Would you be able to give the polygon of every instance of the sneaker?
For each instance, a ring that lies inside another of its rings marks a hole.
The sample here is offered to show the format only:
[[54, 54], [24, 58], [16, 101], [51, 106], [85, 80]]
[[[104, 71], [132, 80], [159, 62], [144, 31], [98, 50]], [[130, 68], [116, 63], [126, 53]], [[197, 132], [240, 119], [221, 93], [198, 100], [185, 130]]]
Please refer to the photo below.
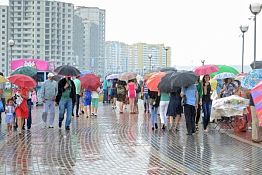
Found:
[[68, 126], [64, 129], [69, 130], [70, 130], [70, 127]]
[[75, 117], [79, 118], [79, 115], [78, 115]]
[[163, 130], [165, 130], [166, 129], [165, 124], [163, 124], [162, 129]]
[[50, 125], [49, 128], [54, 128], [54, 126], [52, 125]]
[[155, 125], [155, 129], [158, 129], [158, 126], [156, 122]]

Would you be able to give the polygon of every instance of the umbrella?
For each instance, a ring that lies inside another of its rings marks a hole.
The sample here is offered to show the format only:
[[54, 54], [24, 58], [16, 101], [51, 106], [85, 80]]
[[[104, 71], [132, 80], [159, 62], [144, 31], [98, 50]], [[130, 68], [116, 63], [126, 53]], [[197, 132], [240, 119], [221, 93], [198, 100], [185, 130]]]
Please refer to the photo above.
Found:
[[138, 82], [144, 81], [144, 79], [141, 75], [137, 75], [136, 78]]
[[101, 84], [100, 82], [100, 78], [94, 74], [87, 74], [82, 77], [80, 77], [81, 85], [83, 88], [88, 89], [92, 91], [93, 91], [97, 90], [98, 86], [99, 88]]
[[233, 78], [237, 77], [236, 76], [235, 74], [226, 72], [222, 72], [224, 73], [217, 74], [213, 79], [217, 80], [220, 79]]
[[173, 67], [163, 67], [165, 68], [161, 68], [160, 71], [161, 72], [177, 72], [177, 69]]
[[158, 85], [158, 90], [159, 88], [160, 92], [164, 92], [168, 93], [173, 92], [177, 90], [178, 89], [171, 86], [171, 82], [172, 76], [176, 75], [172, 73], [174, 72], [170, 72], [168, 73], [163, 77]]
[[201, 75], [205, 75], [213, 73], [219, 71], [219, 68], [215, 65], [204, 65], [202, 66], [196, 67], [194, 70], [195, 74], [200, 76]]
[[144, 80], [148, 80], [150, 77], [156, 73], [158, 72], [148, 72], [150, 73], [146, 73], [144, 76]]
[[150, 91], [158, 91], [159, 89], [158, 90], [158, 85], [160, 82], [162, 77], [163, 77], [167, 74], [164, 72], [159, 72], [157, 73], [156, 73], [149, 78], [146, 82], [147, 86]]
[[194, 72], [190, 71], [180, 71], [182, 72], [172, 73], [171, 78], [171, 88], [174, 89], [177, 87], [187, 87], [193, 84], [197, 81], [198, 77], [197, 76]]
[[248, 73], [240, 73], [242, 74], [238, 74], [235, 79], [236, 80], [242, 81], [243, 79], [247, 74]]
[[255, 69], [251, 71], [242, 79], [241, 83], [242, 87], [249, 89], [251, 89], [257, 85], [262, 79], [262, 69]]
[[112, 74], [110, 75], [109, 75], [105, 78], [108, 80], [118, 79], [119, 75], [120, 74]]
[[55, 75], [51, 78], [54, 80], [58, 82], [59, 81], [64, 77], [60, 75]]
[[[256, 61], [256, 66], [255, 64], [256, 68], [257, 69], [262, 69], [262, 61]], [[254, 68], [254, 63], [253, 61], [250, 65], [253, 70]]]
[[123, 73], [119, 76], [119, 80], [126, 81], [133, 80], [131, 79], [136, 79], [137, 74], [132, 72], [126, 72], [128, 73]]
[[37, 84], [35, 80], [30, 77], [26, 75], [20, 74], [16, 74], [14, 75], [10, 75], [12, 76], [8, 77], [8, 80], [12, 83], [20, 87], [27, 88], [32, 88], [36, 87]]
[[251, 91], [251, 94], [255, 105], [257, 116], [259, 120], [259, 125], [262, 126], [262, 81], [260, 81], [260, 83], [255, 86]]
[[214, 76], [221, 73], [226, 72], [232, 73], [236, 75], [240, 73], [234, 68], [230, 66], [222, 65], [217, 65], [217, 66], [219, 69], [220, 70], [211, 74], [211, 77], [215, 77]]
[[79, 70], [76, 68], [72, 66], [68, 65], [65, 65], [57, 67], [54, 71], [55, 72], [60, 75], [65, 76], [71, 77], [74, 76], [79, 76], [81, 74]]
[[4, 77], [0, 75], [0, 83], [4, 83], [9, 81]]
[[37, 74], [37, 70], [35, 68], [28, 66], [22, 66], [24, 67], [20, 67], [15, 70], [11, 75], [20, 74], [26, 75], [32, 77], [36, 75]]

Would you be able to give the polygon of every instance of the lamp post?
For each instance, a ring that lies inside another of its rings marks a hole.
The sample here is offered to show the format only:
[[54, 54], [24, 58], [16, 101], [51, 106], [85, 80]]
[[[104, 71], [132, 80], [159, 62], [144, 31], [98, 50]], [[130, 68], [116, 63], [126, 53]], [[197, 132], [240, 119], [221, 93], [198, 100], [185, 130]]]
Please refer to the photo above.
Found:
[[249, 27], [246, 25], [242, 25], [241, 24], [240, 29], [242, 33], [242, 65], [241, 70], [242, 74], [244, 71], [243, 72], [244, 58], [244, 33], [247, 31]]
[[151, 67], [152, 54], [149, 54], [148, 57], [150, 62], [150, 66], [149, 70], [152, 70]]
[[262, 6], [260, 3], [254, 3], [250, 4], [250, 8], [249, 6], [251, 12], [254, 16], [254, 70], [256, 67], [256, 15], [260, 13]]
[[[11, 39], [8, 41], [8, 45], [10, 46], [10, 66], [12, 62], [12, 52], [13, 50], [12, 49], [15, 44], [15, 41]], [[12, 72], [12, 67], [11, 70]]]
[[205, 62], [205, 60], [201, 60], [202, 65], [204, 66]]
[[166, 68], [167, 66], [167, 59], [168, 49], [169, 51], [168, 47], [164, 47], [166, 55], [165, 64], [166, 62]]

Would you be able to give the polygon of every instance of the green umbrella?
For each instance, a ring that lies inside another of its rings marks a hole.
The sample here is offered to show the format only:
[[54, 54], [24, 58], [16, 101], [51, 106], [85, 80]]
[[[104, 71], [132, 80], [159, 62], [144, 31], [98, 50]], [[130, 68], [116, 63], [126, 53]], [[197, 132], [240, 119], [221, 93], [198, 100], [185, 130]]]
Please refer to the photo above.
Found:
[[233, 67], [224, 65], [217, 65], [217, 66], [219, 69], [219, 71], [213, 73], [212, 72], [211, 77], [217, 76], [215, 75], [225, 72], [232, 73], [236, 75], [240, 73]]
[[37, 74], [37, 70], [35, 68], [28, 66], [25, 66], [21, 67], [15, 70], [11, 75], [20, 74], [26, 75], [32, 77], [36, 75]]

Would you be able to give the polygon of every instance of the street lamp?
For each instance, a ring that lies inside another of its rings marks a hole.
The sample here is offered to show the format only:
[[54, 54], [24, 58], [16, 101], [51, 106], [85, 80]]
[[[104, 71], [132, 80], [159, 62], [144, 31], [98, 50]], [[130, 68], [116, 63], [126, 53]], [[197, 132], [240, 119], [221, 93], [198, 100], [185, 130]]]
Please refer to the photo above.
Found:
[[148, 70], [151, 70], [151, 66], [152, 54], [149, 54], [148, 56], [150, 63], [150, 69]]
[[242, 33], [242, 67], [241, 68], [243, 74], [244, 70], [243, 72], [244, 59], [244, 33], [248, 30], [249, 26], [245, 25], [242, 25], [241, 24], [240, 29]]
[[254, 3], [250, 4], [250, 8], [249, 6], [251, 12], [254, 16], [254, 70], [256, 67], [256, 15], [260, 13], [262, 7], [260, 3]]
[[[10, 65], [12, 62], [12, 52], [13, 50], [12, 49], [15, 44], [15, 41], [11, 39], [8, 41], [8, 45], [10, 46]], [[12, 70], [11, 69], [11, 71], [12, 71]]]
[[201, 60], [202, 65], [204, 66], [205, 62], [205, 60]]
[[167, 57], [168, 51], [168, 47], [164, 47], [164, 48], [166, 52], [166, 68], [167, 66]]

